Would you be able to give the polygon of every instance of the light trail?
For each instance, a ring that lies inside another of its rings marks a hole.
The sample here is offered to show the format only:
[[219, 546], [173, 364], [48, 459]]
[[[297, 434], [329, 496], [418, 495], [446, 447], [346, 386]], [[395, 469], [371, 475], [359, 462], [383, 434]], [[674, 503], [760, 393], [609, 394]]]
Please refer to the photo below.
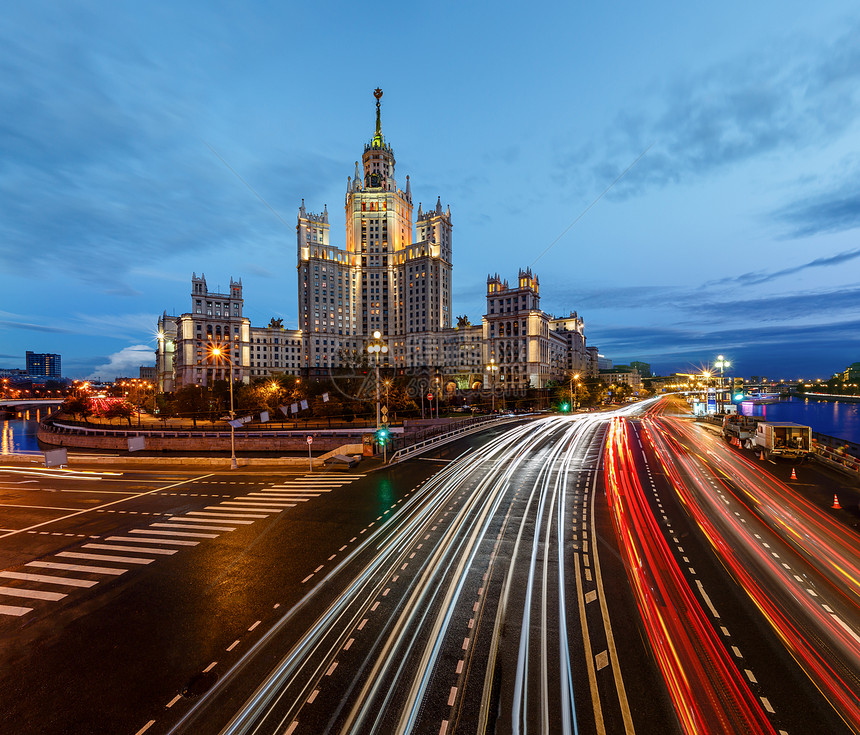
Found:
[[860, 732], [860, 639], [857, 628], [860, 617], [857, 601], [857, 550], [846, 543], [848, 535], [842, 527], [781, 482], [710, 436], [695, 433], [686, 422], [654, 417], [646, 422], [646, 434], [684, 506], [738, 584], [742, 587], [784, 646], [846, 724], [855, 732]]
[[[195, 732], [195, 723], [287, 626], [325, 599], [331, 599], [222, 730], [224, 735], [297, 732], [308, 703], [319, 702], [345, 649], [357, 650], [353, 640], [371, 617], [374, 637], [364, 643], [361, 662], [337, 668], [337, 690], [318, 730], [345, 734], [426, 732], [440, 728], [427, 720], [441, 688], [449, 700], [448, 705], [485, 729], [495, 713], [490, 707], [500, 685], [511, 695], [504, 717], [510, 717], [512, 731], [538, 730], [573, 735], [579, 732], [573, 681], [588, 678], [592, 693], [598, 689], [593, 662], [577, 673], [568, 638], [568, 622], [567, 596], [584, 594], [577, 577], [576, 590], [567, 590], [570, 541], [568, 493], [573, 493], [572, 480], [586, 466], [597, 475], [596, 463], [609, 414], [539, 419], [512, 429], [447, 466], [417, 490], [342, 559], [237, 662], [171, 732]], [[471, 581], [484, 578], [476, 606], [490, 604], [486, 618], [471, 614], [468, 652], [456, 654], [468, 664], [454, 689], [440, 668], [444, 653], [460, 648], [454, 624], [471, 605]], [[626, 733], [633, 732], [601, 590], [603, 618]], [[407, 586], [386, 615], [370, 614], [399, 575]], [[463, 713], [463, 692], [480, 688], [480, 711]], [[599, 696], [591, 701], [596, 720], [601, 720]], [[504, 650], [513, 670], [498, 668]], [[503, 629], [515, 630], [513, 643], [501, 635]], [[488, 577], [497, 564], [503, 575]], [[433, 541], [415, 558], [432, 533]], [[492, 601], [487, 589], [493, 583]]]
[[731, 735], [739, 733], [772, 734], [776, 732], [758, 701], [753, 695], [704, 613], [683, 575], [646, 500], [633, 460], [626, 422], [621, 417], [612, 420], [606, 447], [605, 478], [607, 497], [627, 570], [656, 661], [665, 681], [683, 731], [691, 735], [704, 732]]

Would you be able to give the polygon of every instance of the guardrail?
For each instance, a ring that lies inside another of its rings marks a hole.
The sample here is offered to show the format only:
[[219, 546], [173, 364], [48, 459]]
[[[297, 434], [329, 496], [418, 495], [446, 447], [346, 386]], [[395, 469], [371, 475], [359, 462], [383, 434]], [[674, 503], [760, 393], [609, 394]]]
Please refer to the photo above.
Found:
[[485, 428], [489, 426], [516, 420], [533, 414], [519, 414], [517, 415], [507, 415], [503, 417], [490, 417], [470, 421], [468, 426], [462, 426], [451, 431], [440, 434], [398, 450], [389, 458], [389, 464], [394, 463], [423, 452], [433, 447]]
[[[146, 436], [162, 438], [217, 438], [230, 437], [230, 430], [201, 431], [187, 430], [120, 428], [97, 428], [90, 426], [72, 425], [55, 422], [43, 423], [43, 428], [53, 433], [111, 437]], [[251, 437], [303, 437], [309, 434], [320, 436], [336, 436], [353, 437], [366, 433], [372, 433], [372, 429], [320, 429], [309, 427], [301, 430], [271, 430], [259, 429], [247, 430], [243, 429], [236, 432], [236, 436]], [[390, 432], [399, 434], [403, 432], [402, 427], [391, 427]]]

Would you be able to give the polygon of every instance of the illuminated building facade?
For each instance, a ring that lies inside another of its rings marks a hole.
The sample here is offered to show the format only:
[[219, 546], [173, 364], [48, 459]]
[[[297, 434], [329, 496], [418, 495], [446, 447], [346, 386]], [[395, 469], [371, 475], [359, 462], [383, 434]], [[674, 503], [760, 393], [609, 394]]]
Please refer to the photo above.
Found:
[[451, 277], [452, 263], [452, 227], [449, 207], [443, 210], [440, 198], [434, 207], [425, 212], [419, 204], [414, 223], [411, 184], [407, 175], [405, 188], [400, 187], [395, 177], [394, 149], [384, 139], [381, 128], [380, 100], [383, 92], [376, 89], [376, 132], [365, 146], [361, 162], [356, 162], [354, 176], [348, 177], [345, 198], [345, 247], [339, 248], [330, 244], [327, 206], [320, 214], [309, 213], [302, 201], [297, 224], [299, 321], [305, 340], [304, 366], [311, 370], [347, 366], [360, 362], [367, 341], [378, 330], [389, 347], [388, 360], [396, 368], [439, 366], [442, 360], [440, 333], [451, 327], [452, 303]]
[[230, 279], [229, 293], [209, 292], [204, 274], [198, 277], [195, 272], [192, 276], [191, 311], [177, 316], [163, 315], [159, 317], [155, 368], [159, 390], [170, 392], [184, 385], [209, 385], [216, 380], [229, 379], [230, 366], [226, 360], [212, 360], [211, 349], [216, 345], [225, 350], [233, 364], [233, 378], [248, 383], [252, 377], [266, 377], [276, 373], [299, 374], [302, 337], [301, 331], [284, 329], [280, 326], [252, 327], [248, 318], [243, 316], [242, 282]]
[[185, 384], [205, 385], [227, 377], [227, 365], [212, 365], [206, 346], [216, 342], [228, 345], [237, 376], [244, 381], [279, 373], [325, 375], [329, 370], [355, 367], [367, 360], [367, 345], [377, 330], [389, 349], [383, 360], [400, 374], [427, 374], [449, 391], [487, 386], [486, 364], [495, 360], [497, 385], [511, 391], [545, 387], [548, 381], [570, 374], [597, 375], [597, 350], [586, 346], [583, 320], [574, 312], [558, 319], [540, 310], [540, 282], [530, 269], [521, 271], [514, 289], [496, 274], [487, 280], [487, 311], [480, 323], [473, 325], [463, 316], [452, 325], [452, 221], [450, 209], [440, 201], [425, 211], [420, 203], [414, 213], [410, 178], [402, 188], [395, 177], [395, 155], [382, 133], [380, 103], [383, 91], [376, 89], [376, 129], [345, 185], [345, 239], [342, 248], [331, 244], [328, 206], [317, 214], [308, 210], [303, 199], [296, 218], [299, 330], [252, 326], [243, 313], [242, 284], [231, 280], [228, 294], [209, 293], [204, 276], [192, 276], [191, 312], [177, 316], [162, 315], [158, 323], [157, 371], [159, 388], [168, 391]]

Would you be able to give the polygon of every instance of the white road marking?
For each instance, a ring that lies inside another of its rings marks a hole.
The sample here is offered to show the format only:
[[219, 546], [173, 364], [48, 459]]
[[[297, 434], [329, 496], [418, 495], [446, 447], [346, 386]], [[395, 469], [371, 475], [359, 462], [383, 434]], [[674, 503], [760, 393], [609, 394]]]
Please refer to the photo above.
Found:
[[279, 513], [287, 507], [294, 507], [294, 504], [282, 504], [282, 507], [277, 508], [261, 507], [255, 504], [247, 505], [244, 503], [235, 503], [235, 509], [232, 505], [227, 509], [239, 511], [246, 510], [256, 512], [275, 513]]
[[153, 553], [163, 555], [172, 555], [178, 552], [176, 549], [165, 549], [146, 547], [132, 547], [108, 544], [99, 544], [89, 543], [83, 545], [82, 548], [113, 551]]
[[13, 588], [0, 586], [0, 595], [4, 595], [8, 596], [51, 601], [57, 601], [67, 596], [65, 593], [59, 593], [35, 590], [31, 590], [18, 588]]
[[135, 557], [125, 557], [97, 554], [93, 554], [74, 552], [60, 552], [55, 555], [61, 557], [84, 559], [98, 561], [109, 561], [121, 563], [128, 563], [142, 565], [146, 565], [152, 563], [154, 559]]
[[95, 581], [61, 577], [49, 575], [30, 574], [18, 572], [0, 571], [0, 577], [25, 581], [32, 581], [44, 583], [63, 585], [79, 587], [91, 587], [98, 583]]
[[27, 613], [32, 611], [33, 608], [0, 605], [0, 615], [4, 615], [21, 616]]
[[128, 500], [139, 498], [203, 479], [207, 477], [211, 477], [213, 472], [205, 475], [189, 479], [123, 498], [92, 508], [82, 509], [70, 514], [39, 523], [4, 534], [3, 537], [25, 532], [77, 516], [106, 508], [110, 506], [125, 502]]
[[232, 531], [236, 530], [235, 527], [209, 526], [202, 526], [184, 525], [174, 522], [167, 522], [163, 523], [153, 523], [152, 526], [160, 528], [169, 528], [193, 530], [199, 529], [202, 530], [227, 531]]
[[193, 533], [183, 532], [163, 531], [148, 529], [137, 529], [129, 531], [129, 533], [142, 533], [169, 536], [176, 536], [200, 538], [217, 538], [218, 534]]
[[[208, 518], [191, 518], [186, 515], [174, 515], [169, 516], [169, 520], [176, 520], [184, 523], [188, 522], [199, 523], [210, 523], [214, 521], [214, 519]], [[226, 519], [225, 517], [224, 522], [234, 523], [244, 525], [252, 524], [254, 521], [242, 520], [237, 520], [233, 518]]]
[[[237, 513], [239, 516], [238, 511], [245, 509], [236, 509], [224, 507], [223, 505], [219, 505], [215, 506], [206, 506], [203, 511], [219, 511], [223, 513], [227, 511]], [[253, 511], [249, 509], [249, 513], [248, 513], [241, 517], [246, 517], [256, 519], [261, 519], [268, 516], [262, 515], [252, 515]], [[199, 511], [196, 513], [200, 513]]]
[[247, 525], [252, 524], [255, 519], [264, 519], [266, 515], [257, 515], [236, 513], [234, 509], [226, 508], [222, 508], [220, 513], [213, 511], [191, 511], [186, 515], [193, 516], [200, 516], [203, 518], [188, 518], [194, 521], [203, 520], [209, 522], [218, 519]]
[[127, 569], [101, 567], [85, 565], [69, 564], [53, 562], [35, 561], [27, 562], [25, 566], [53, 569], [83, 572], [92, 573], [107, 574], [116, 576], [125, 573]]
[[138, 538], [110, 536], [105, 539], [108, 541], [129, 542], [140, 543], [147, 543], [170, 544], [188, 546], [194, 546], [199, 544], [199, 542], [195, 541], [155, 538], [137, 537]]

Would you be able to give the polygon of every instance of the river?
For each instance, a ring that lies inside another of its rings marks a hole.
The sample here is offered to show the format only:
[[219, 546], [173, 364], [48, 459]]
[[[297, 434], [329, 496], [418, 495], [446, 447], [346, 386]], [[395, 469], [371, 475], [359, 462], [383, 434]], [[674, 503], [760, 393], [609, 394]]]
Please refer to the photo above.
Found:
[[795, 397], [791, 397], [775, 403], [761, 404], [743, 403], [740, 411], [747, 415], [760, 416], [771, 421], [788, 421], [810, 426], [816, 432], [853, 442], [860, 443], [860, 402], [834, 401]]
[[25, 453], [35, 453], [40, 451], [37, 439], [37, 434], [39, 426], [39, 420], [34, 415], [35, 420], [17, 419], [0, 419], [0, 454]]

